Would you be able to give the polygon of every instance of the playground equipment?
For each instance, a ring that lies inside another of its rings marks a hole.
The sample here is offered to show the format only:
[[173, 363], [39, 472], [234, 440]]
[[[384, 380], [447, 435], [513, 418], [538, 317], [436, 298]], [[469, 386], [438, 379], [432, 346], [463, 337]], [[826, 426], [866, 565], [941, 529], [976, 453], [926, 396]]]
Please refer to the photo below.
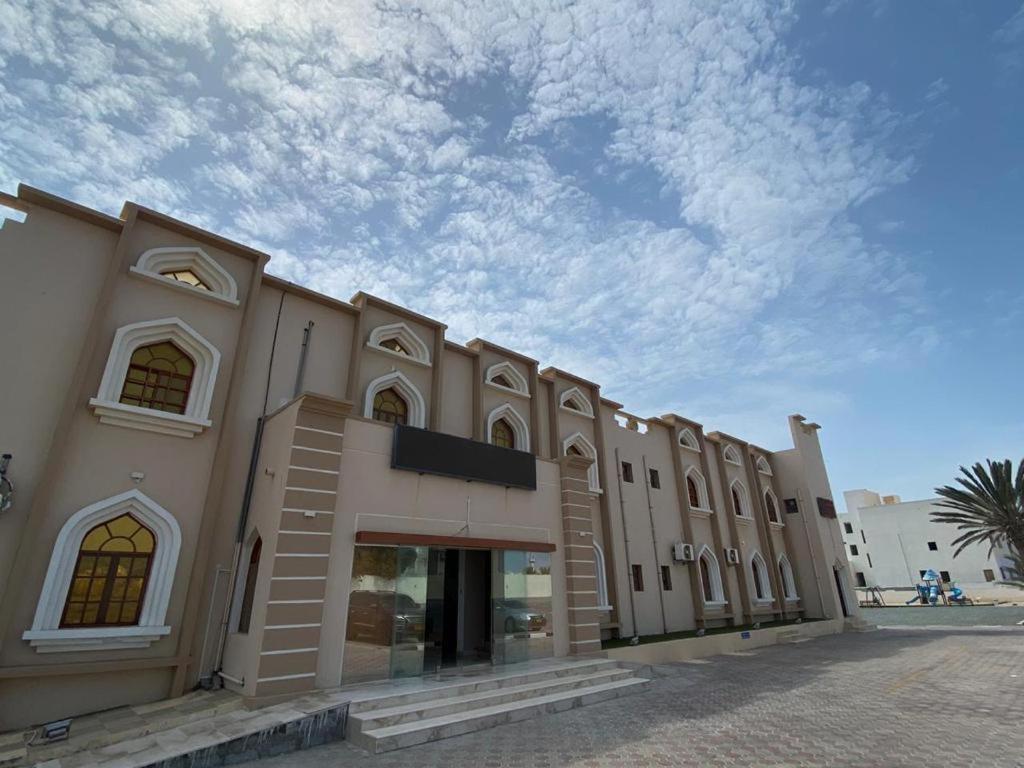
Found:
[[929, 569], [922, 574], [922, 581], [915, 586], [917, 594], [905, 603], [909, 605], [917, 603], [924, 605], [937, 606], [941, 601], [941, 605], [973, 605], [973, 601], [965, 595], [962, 589], [951, 583], [949, 595], [946, 594], [940, 575]]

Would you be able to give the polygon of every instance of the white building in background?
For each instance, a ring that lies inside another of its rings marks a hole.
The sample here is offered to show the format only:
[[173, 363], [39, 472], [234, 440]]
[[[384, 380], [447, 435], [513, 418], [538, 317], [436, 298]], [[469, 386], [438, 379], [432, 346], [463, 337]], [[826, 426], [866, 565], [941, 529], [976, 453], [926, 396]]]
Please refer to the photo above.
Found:
[[990, 557], [988, 544], [972, 545], [955, 558], [953, 542], [960, 533], [956, 526], [932, 521], [931, 513], [939, 509], [940, 498], [902, 502], [899, 496], [882, 496], [871, 490], [862, 489], [843, 492], [847, 511], [838, 515], [855, 585], [859, 587], [906, 587], [918, 583], [924, 571], [930, 568], [942, 576], [943, 581], [967, 585], [999, 581], [1012, 578], [1012, 563], [1006, 551], [995, 550]]

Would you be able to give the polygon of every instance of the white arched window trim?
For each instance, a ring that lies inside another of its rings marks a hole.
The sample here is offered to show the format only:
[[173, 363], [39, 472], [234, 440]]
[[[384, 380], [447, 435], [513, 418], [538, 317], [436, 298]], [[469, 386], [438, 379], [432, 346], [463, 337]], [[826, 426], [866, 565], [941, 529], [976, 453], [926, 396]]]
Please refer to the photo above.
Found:
[[781, 553], [778, 559], [781, 581], [785, 599], [790, 602], [794, 602], [799, 600], [799, 596], [796, 587], [795, 579], [791, 564], [785, 553]]
[[609, 601], [606, 569], [603, 549], [595, 542], [593, 546], [594, 550], [597, 597], [597, 610], [606, 611], [613, 610]]
[[758, 472], [770, 476], [774, 475], [773, 474], [772, 470], [767, 460], [763, 456], [759, 456], [756, 461], [756, 465]]
[[[427, 366], [431, 365], [430, 349], [404, 321], [390, 324], [379, 326], [371, 331], [367, 344], [367, 348], [404, 360], [422, 364]], [[382, 346], [382, 343], [392, 339], [396, 340], [411, 354], [405, 355]]]
[[720, 566], [717, 558], [711, 549], [705, 544], [701, 549], [697, 559], [698, 567], [705, 567], [708, 574], [713, 598], [709, 602], [703, 592], [703, 586], [701, 586], [701, 594], [705, 605], [711, 607], [721, 607], [726, 604]]
[[[220, 353], [214, 346], [180, 318], [175, 317], [136, 323], [119, 328], [116, 332], [97, 395], [88, 402], [103, 423], [190, 438], [212, 425], [209, 416], [220, 357]], [[132, 354], [139, 346], [170, 340], [188, 354], [195, 364], [192, 381], [184, 414], [175, 414], [157, 410], [118, 403]]]
[[699, 442], [690, 428], [684, 428], [679, 434], [678, 442], [680, 446], [695, 451], [700, 451]]
[[[750, 503], [749, 495], [745, 486], [740, 480], [734, 480], [730, 485], [730, 502], [734, 507], [733, 511], [735, 516], [742, 519], [753, 519]], [[735, 509], [735, 504], [732, 491], [736, 491], [735, 496], [739, 498], [739, 509]]]
[[[777, 526], [784, 526], [781, 509], [780, 509], [778, 500], [771, 488], [766, 488], [764, 493], [765, 505], [765, 511], [770, 525]], [[776, 512], [776, 519], [772, 521], [768, 508], [768, 501], [770, 498]]]
[[[239, 306], [237, 283], [231, 274], [201, 248], [172, 246], [151, 249], [144, 252], [130, 269], [131, 274], [173, 288], [186, 291], [193, 295], [234, 306]], [[205, 290], [174, 279], [163, 274], [169, 271], [186, 270], [190, 270], [208, 286], [210, 290]]]
[[[578, 386], [574, 386], [561, 393], [559, 400], [559, 406], [568, 412], [590, 418], [594, 418], [594, 413], [592, 405], [589, 399]], [[575, 407], [567, 405], [570, 401]]]
[[488, 416], [486, 429], [487, 441], [491, 442], [491, 430], [494, 423], [503, 417], [511, 427], [515, 438], [515, 449], [526, 452], [530, 452], [530, 434], [528, 425], [524, 418], [517, 412], [511, 404], [506, 402], [492, 410]]
[[[502, 391], [509, 392], [528, 398], [530, 397], [528, 381], [516, 367], [510, 361], [503, 361], [490, 366], [485, 372], [485, 383]], [[497, 376], [503, 376], [512, 386], [508, 387], [493, 381]]]
[[757, 571], [763, 592], [763, 597], [757, 597], [755, 584], [752, 578], [750, 585], [750, 593], [751, 599], [760, 604], [769, 604], [773, 601], [773, 597], [771, 585], [770, 574], [764, 559], [759, 552], [755, 550], [748, 559], [748, 566]]
[[[706, 481], [700, 471], [695, 467], [691, 467], [686, 470], [684, 478], [692, 478], [697, 488], [698, 498], [700, 502], [700, 506], [696, 508], [691, 507], [691, 511], [712, 513]], [[688, 494], [688, 487], [686, 491]]]
[[[51, 557], [31, 629], [21, 636], [41, 653], [51, 652], [139, 648], [144, 648], [170, 633], [172, 627], [164, 625], [181, 544], [181, 533], [178, 523], [170, 513], [139, 490], [133, 489], [85, 507], [70, 517], [59, 532]], [[154, 533], [156, 542], [150, 573], [137, 626], [120, 627], [60, 628], [60, 621], [83, 538], [93, 527], [126, 513], [130, 513]]]
[[739, 451], [731, 444], [724, 447], [723, 452], [723, 458], [725, 462], [735, 465], [740, 466], [742, 463]]
[[372, 419], [375, 394], [392, 386], [403, 398], [408, 406], [407, 422], [410, 427], [426, 428], [426, 405], [423, 397], [413, 383], [401, 371], [393, 371], [375, 379], [368, 384], [364, 402], [364, 417]]
[[590, 492], [601, 493], [599, 474], [597, 463], [597, 452], [594, 446], [579, 431], [564, 440], [562, 445], [563, 455], [567, 455], [569, 447], [575, 445], [583, 455], [594, 460], [588, 469], [588, 483]]

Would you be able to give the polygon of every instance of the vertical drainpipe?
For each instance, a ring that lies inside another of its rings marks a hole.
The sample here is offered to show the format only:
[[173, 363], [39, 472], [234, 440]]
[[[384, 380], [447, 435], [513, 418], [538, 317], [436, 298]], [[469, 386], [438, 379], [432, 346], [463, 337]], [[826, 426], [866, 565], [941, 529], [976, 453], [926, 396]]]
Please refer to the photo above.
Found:
[[655, 522], [653, 512], [653, 507], [650, 490], [650, 480], [649, 473], [646, 461], [646, 455], [642, 453], [642, 466], [644, 474], [646, 496], [650, 522], [650, 526], [656, 571], [655, 575], [657, 580], [660, 602], [661, 614], [663, 626], [663, 634], [667, 634], [667, 622], [665, 606], [664, 589], [661, 573], [661, 565], [659, 561]]
[[311, 319], [303, 330], [303, 339], [301, 347], [294, 392], [294, 397], [298, 397], [303, 391], [303, 386], [305, 369], [312, 329], [314, 327], [314, 323]]

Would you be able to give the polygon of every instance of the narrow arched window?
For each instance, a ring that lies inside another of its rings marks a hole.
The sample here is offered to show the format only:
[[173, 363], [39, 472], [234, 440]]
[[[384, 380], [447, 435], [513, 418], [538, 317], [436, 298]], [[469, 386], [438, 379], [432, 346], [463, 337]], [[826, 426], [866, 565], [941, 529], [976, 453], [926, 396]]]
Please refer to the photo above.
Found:
[[162, 341], [138, 347], [132, 353], [119, 400], [123, 404], [184, 415], [195, 368], [195, 362], [172, 341]]
[[764, 586], [762, 583], [761, 573], [757, 563], [752, 561], [751, 564], [751, 570], [755, 595], [757, 599], [765, 599], [765, 594]]
[[80, 547], [60, 626], [69, 628], [103, 626], [128, 626], [137, 624], [156, 543], [154, 534], [129, 513], [122, 515], [93, 527], [85, 536]]
[[778, 512], [774, 497], [771, 493], [766, 493], [765, 498], [766, 507], [768, 515], [770, 521], [775, 523], [779, 522]]
[[511, 449], [515, 449], [515, 437], [512, 428], [506, 420], [502, 418], [495, 420], [491, 427], [491, 443], [497, 446]]
[[390, 387], [375, 393], [372, 413], [372, 417], [376, 420], [394, 424], [407, 425], [408, 405], [395, 389]]
[[743, 516], [744, 514], [740, 496], [735, 486], [731, 490], [735, 515], [739, 516]]
[[701, 508], [701, 501], [699, 492], [695, 480], [690, 476], [686, 476], [686, 482], [690, 508]]
[[262, 546], [261, 539], [257, 538], [251, 549], [244, 587], [238, 622], [238, 633], [248, 633], [250, 625], [255, 591]]
[[160, 273], [161, 275], [186, 284], [199, 289], [209, 291], [211, 290], [210, 286], [201, 279], [195, 272], [187, 268], [182, 269], [174, 269], [166, 271]]
[[703, 594], [705, 602], [714, 602], [715, 596], [712, 585], [712, 581], [708, 562], [705, 557], [701, 557], [699, 561], [699, 567]]

